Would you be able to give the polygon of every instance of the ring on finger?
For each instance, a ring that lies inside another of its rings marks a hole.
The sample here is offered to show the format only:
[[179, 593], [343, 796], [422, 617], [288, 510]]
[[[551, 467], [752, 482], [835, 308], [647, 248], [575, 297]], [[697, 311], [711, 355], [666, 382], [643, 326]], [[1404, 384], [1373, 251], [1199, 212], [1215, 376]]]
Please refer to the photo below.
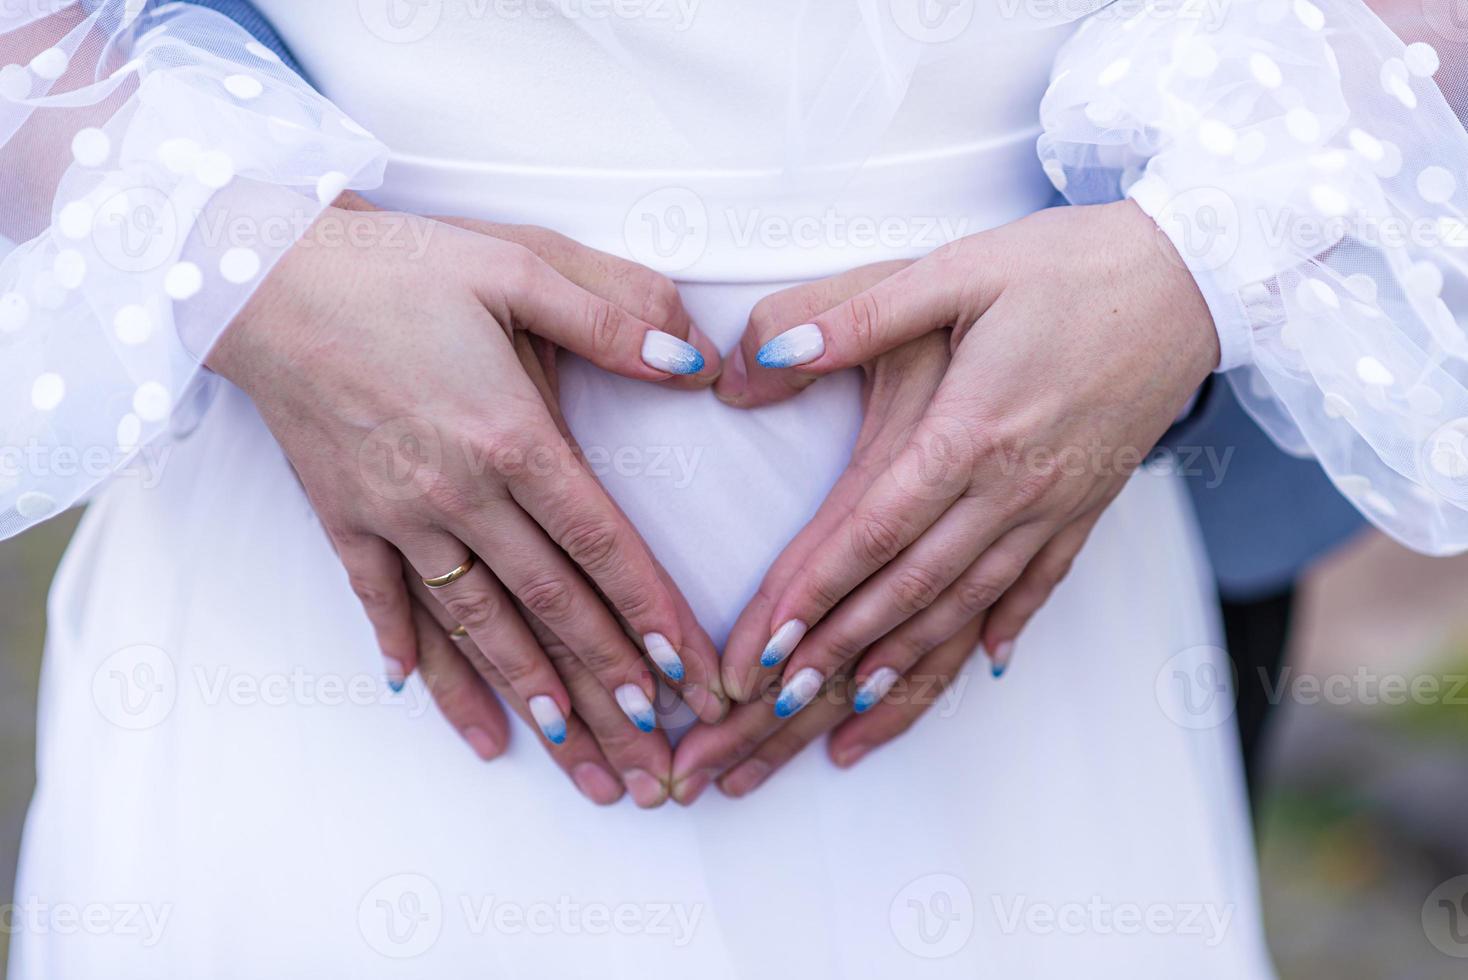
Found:
[[461, 564], [444, 575], [422, 579], [424, 585], [430, 589], [441, 589], [451, 584], [469, 572], [476, 563], [476, 556], [471, 552], [467, 559]]

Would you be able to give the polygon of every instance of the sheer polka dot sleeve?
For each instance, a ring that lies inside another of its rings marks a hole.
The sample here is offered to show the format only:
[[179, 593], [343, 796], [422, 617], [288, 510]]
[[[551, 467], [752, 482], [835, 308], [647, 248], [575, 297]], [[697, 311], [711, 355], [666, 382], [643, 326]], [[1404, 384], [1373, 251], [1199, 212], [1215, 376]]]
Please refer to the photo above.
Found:
[[224, 16], [201, 7], [130, 0], [54, 0], [0, 8], [0, 452], [0, 537], [11, 535], [80, 500], [107, 478], [154, 473], [138, 456], [176, 424], [204, 375], [200, 361], [275, 262], [344, 188], [375, 186], [385, 165], [385, 148], [281, 64], [277, 56]]
[[1468, 305], [1468, 137], [1440, 87], [1440, 51], [1458, 51], [1465, 32], [1451, 21], [1432, 23], [1433, 3], [1413, 6], [1419, 22], [1387, 26], [1357, 0], [1188, 0], [1115, 6], [1092, 16], [1062, 50], [1042, 107], [1041, 161], [1058, 187], [1076, 204], [1132, 198], [1157, 221], [1192, 271], [1215, 318], [1228, 377], [1250, 411], [1284, 449], [1317, 457], [1340, 490], [1381, 528], [1417, 550], [1440, 554], [1468, 549], [1468, 339], [1459, 318]]

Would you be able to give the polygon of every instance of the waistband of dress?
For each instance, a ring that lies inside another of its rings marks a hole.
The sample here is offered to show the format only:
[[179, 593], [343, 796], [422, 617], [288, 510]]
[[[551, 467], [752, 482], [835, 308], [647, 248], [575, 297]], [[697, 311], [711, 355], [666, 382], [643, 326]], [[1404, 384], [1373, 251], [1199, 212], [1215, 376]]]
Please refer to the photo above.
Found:
[[500, 164], [393, 154], [382, 189], [370, 195], [381, 205], [429, 215], [451, 215], [549, 227], [597, 249], [637, 261], [684, 282], [787, 282], [816, 278], [872, 262], [919, 257], [945, 242], [1000, 225], [1046, 206], [1055, 194], [1035, 155], [1035, 129], [929, 153], [883, 157], [857, 166], [792, 173], [778, 170], [600, 170]]

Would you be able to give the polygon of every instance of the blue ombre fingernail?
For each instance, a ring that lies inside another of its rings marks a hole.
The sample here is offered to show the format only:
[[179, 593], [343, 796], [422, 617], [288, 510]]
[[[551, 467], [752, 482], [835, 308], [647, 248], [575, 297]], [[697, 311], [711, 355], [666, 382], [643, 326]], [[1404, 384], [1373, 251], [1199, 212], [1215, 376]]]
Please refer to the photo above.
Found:
[[669, 640], [662, 634], [654, 632], [643, 636], [644, 645], [649, 657], [670, 680], [677, 682], [684, 678], [685, 670], [681, 659]]
[[532, 716], [546, 739], [556, 745], [562, 744], [567, 736], [567, 726], [563, 713], [553, 698], [547, 695], [538, 695], [530, 698], [528, 704]]
[[825, 680], [816, 668], [803, 668], [783, 688], [775, 705], [775, 715], [780, 718], [788, 718], [807, 706], [819, 691]]
[[992, 654], [992, 676], [996, 679], [1001, 678], [1010, 664], [1014, 649], [1014, 642], [1006, 641], [997, 645]]
[[760, 658], [760, 666], [766, 668], [776, 666], [789, 657], [805, 634], [808, 628], [804, 622], [799, 620], [791, 620], [779, 627], [770, 638]]
[[784, 368], [808, 363], [820, 357], [825, 351], [824, 339], [818, 324], [808, 323], [791, 328], [768, 341], [757, 351], [756, 360], [759, 365], [766, 368]]
[[635, 726], [644, 732], [653, 732], [656, 728], [656, 716], [651, 704], [641, 688], [634, 684], [628, 684], [620, 687], [614, 692], [617, 703]]
[[883, 667], [874, 672], [859, 688], [853, 703], [854, 710], [858, 713], [864, 713], [883, 699], [897, 681], [899, 676], [893, 668]]
[[695, 375], [705, 367], [705, 358], [696, 347], [670, 334], [650, 329], [645, 336], [641, 351], [641, 356], [645, 364], [654, 369], [677, 375]]
[[405, 688], [407, 676], [407, 672], [402, 662], [393, 657], [383, 657], [385, 678], [389, 688], [394, 694], [400, 694]]

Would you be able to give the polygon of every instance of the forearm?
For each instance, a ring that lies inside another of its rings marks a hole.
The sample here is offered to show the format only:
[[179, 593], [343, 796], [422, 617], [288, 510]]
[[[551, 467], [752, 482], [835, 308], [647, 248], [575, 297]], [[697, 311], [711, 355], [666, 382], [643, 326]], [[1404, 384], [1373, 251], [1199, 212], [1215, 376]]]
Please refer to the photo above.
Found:
[[200, 371], [200, 361], [276, 262], [346, 185], [370, 186], [379, 180], [386, 151], [312, 90], [239, 26], [211, 10], [177, 5], [132, 16], [125, 0], [89, 3], [84, 17], [13, 14], [4, 19], [0, 45], [37, 47], [21, 78], [9, 73], [10, 100], [0, 102], [0, 158], [23, 160], [26, 166], [1, 170], [0, 226], [13, 241], [0, 265], [0, 338], [7, 348], [0, 369], [0, 418], [8, 458], [0, 462], [0, 535], [10, 535], [77, 501], [165, 430], [171, 413]]

